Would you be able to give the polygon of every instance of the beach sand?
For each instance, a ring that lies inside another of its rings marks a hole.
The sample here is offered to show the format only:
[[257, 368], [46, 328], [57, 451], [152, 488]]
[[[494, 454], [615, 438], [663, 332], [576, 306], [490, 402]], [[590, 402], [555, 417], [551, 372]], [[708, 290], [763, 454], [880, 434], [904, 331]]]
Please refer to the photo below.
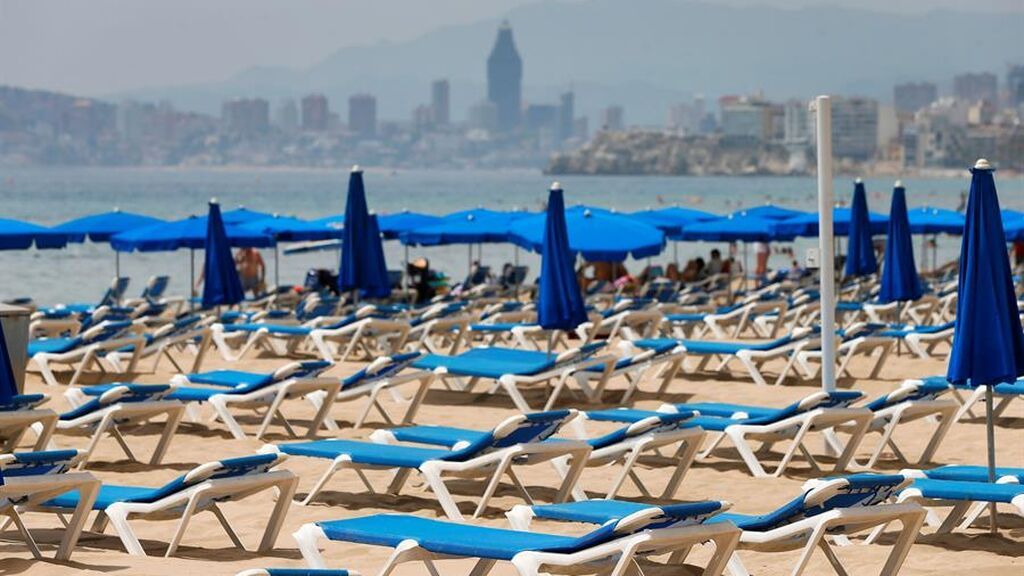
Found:
[[[110, 528], [107, 534], [84, 533], [71, 562], [35, 561], [9, 528], [0, 542], [0, 575], [48, 576], [71, 573], [226, 576], [251, 567], [304, 567], [291, 534], [304, 523], [384, 512], [404, 512], [435, 518], [443, 515], [436, 501], [414, 477], [399, 497], [368, 494], [355, 475], [342, 473], [334, 477], [318, 501], [309, 506], [292, 505], [275, 550], [267, 555], [235, 549], [211, 513], [199, 515], [191, 523], [175, 558], [162, 558], [176, 522], [137, 520], [133, 522], [150, 558], [129, 557]], [[998, 535], [989, 534], [985, 525], [938, 537], [927, 525], [906, 561], [901, 574], [921, 576], [970, 572], [974, 576], [1024, 574], [1024, 519], [1003, 512]], [[264, 443], [256, 440], [234, 441], [220, 423], [205, 425], [183, 424], [162, 467], [128, 462], [112, 439], [102, 442], [88, 470], [108, 484], [158, 485], [205, 461], [254, 453]], [[814, 475], [802, 460], [785, 477], [756, 479], [735, 459], [718, 458], [693, 465], [677, 494], [682, 500], [723, 499], [732, 502], [734, 512], [759, 513], [771, 510], [799, 494], [803, 482]], [[760, 388], [736, 372], [731, 375], [678, 377], [664, 397], [654, 398], [654, 383], [638, 394], [636, 406], [655, 409], [661, 402], [723, 401], [781, 406], [816, 390], [814, 382]], [[446, 391], [435, 384], [419, 414], [417, 423], [453, 425], [486, 429], [515, 413], [506, 397]], [[890, 359], [879, 380], [844, 379], [839, 386], [861, 390], [871, 398], [892, 389], [904, 378], [945, 373], [945, 360], [916, 360], [905, 354]], [[980, 418], [955, 424], [939, 452], [937, 463], [985, 464], [985, 422]], [[248, 550], [255, 550], [272, 505], [269, 492], [247, 500], [222, 506]], [[1024, 467], [1024, 402], [1015, 402], [996, 431], [998, 463]], [[332, 567], [353, 569], [368, 575], [377, 573], [390, 553], [388, 548], [329, 543], [324, 554]], [[836, 552], [853, 574], [878, 574], [889, 550], [885, 545], [836, 547]], [[773, 554], [740, 552], [749, 571], [759, 576], [789, 575], [799, 553], [791, 552]], [[56, 516], [35, 513], [25, 515], [45, 553], [52, 556], [61, 533]], [[507, 528], [503, 512], [522, 502], [515, 490], [504, 484], [478, 523]], [[300, 476], [299, 495], [305, 495], [325, 467], [326, 461], [293, 457], [283, 465]], [[526, 468], [520, 478], [541, 499], [552, 496], [555, 474], [548, 465]], [[382, 423], [375, 419], [363, 430], [353, 431], [350, 424], [362, 403], [336, 404], [332, 415], [343, 423], [341, 437], [364, 438]], [[914, 422], [899, 432], [899, 440], [914, 457], [923, 447], [932, 427], [927, 422]], [[204, 368], [271, 369], [284, 361], [272, 358], [252, 359], [229, 365], [212, 352]], [[453, 490], [465, 513], [472, 513], [483, 487], [475, 482], [454, 485]], [[26, 391], [50, 393], [52, 409], [65, 410], [64, 389], [44, 387], [37, 373], [29, 372]], [[142, 457], [146, 459], [156, 442], [155, 424], [128, 439]], [[609, 483], [616, 469], [586, 469], [582, 484], [587, 489], [601, 489]], [[641, 475], [659, 489], [670, 473], [668, 469], [641, 469]], [[471, 562], [440, 563], [441, 574], [466, 574], [473, 567]], [[806, 574], [832, 574], [824, 555], [817, 552]], [[136, 382], [166, 382], [171, 374], [167, 362], [157, 374], [139, 374]], [[86, 437], [60, 434], [55, 438], [60, 447], [85, 447]], [[301, 419], [313, 414], [304, 403], [292, 402], [285, 410]], [[427, 574], [422, 565], [405, 564], [395, 575]], [[652, 569], [647, 574], [698, 574], [701, 570]], [[566, 531], [566, 526], [537, 521], [537, 530]], [[358, 364], [336, 366], [330, 373], [344, 375], [356, 371]], [[267, 442], [288, 441], [281, 427], [276, 427]], [[893, 459], [876, 468], [884, 472], [902, 468]], [[493, 574], [515, 574], [511, 566], [499, 564]], [[706, 553], [696, 549], [690, 560], [697, 565], [706, 557]], [[371, 480], [382, 486], [386, 480], [382, 473], [370, 473]], [[630, 485], [621, 496], [638, 498], [639, 492]], [[855, 375], [868, 372], [866, 363], [854, 364]], [[256, 431], [256, 419], [243, 420], [247, 431]], [[878, 440], [875, 435], [866, 439], [861, 455]], [[386, 397], [385, 404], [394, 411], [402, 409]], [[527, 396], [539, 405], [542, 393]], [[617, 381], [611, 389], [621, 391], [623, 384]]]

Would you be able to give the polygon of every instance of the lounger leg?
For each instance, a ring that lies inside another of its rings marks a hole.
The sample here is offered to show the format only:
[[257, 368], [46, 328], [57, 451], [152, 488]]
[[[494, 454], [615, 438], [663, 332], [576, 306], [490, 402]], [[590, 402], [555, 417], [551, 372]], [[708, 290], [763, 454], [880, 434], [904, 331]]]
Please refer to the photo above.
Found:
[[[314, 524], [305, 524], [293, 533], [293, 537], [296, 542], [303, 559], [309, 568], [318, 569], [323, 569], [327, 568], [326, 564], [319, 550], [319, 539], [323, 534], [322, 530]], [[401, 544], [396, 549], [394, 553], [382, 572], [382, 574], [387, 574], [393, 566], [393, 561]]]
[[334, 460], [310, 491], [306, 498], [301, 501], [301, 505], [308, 505], [320, 492], [326, 484], [338, 470], [342, 468], [349, 461], [343, 457]]
[[421, 474], [431, 489], [448, 518], [453, 521], [462, 522], [464, 519], [442, 478], [439, 471], [432, 466], [431, 467], [429, 462], [422, 466], [419, 470]]
[[427, 373], [424, 377], [420, 379], [415, 393], [411, 399], [410, 404], [401, 422], [403, 426], [412, 424], [414, 419], [426, 396], [436, 376], [434, 373]]
[[723, 527], [721, 532], [711, 537], [711, 541], [714, 547], [714, 551], [705, 568], [704, 576], [720, 576], [726, 568], [732, 564], [734, 557], [740, 569], [744, 569], [735, 553], [735, 550], [742, 532], [739, 530], [729, 530]]
[[533, 411], [528, 404], [514, 381], [503, 377], [498, 380], [498, 382], [507, 393], [518, 410], [525, 414], [529, 413]]
[[24, 524], [17, 510], [13, 506], [8, 510], [7, 514], [10, 519], [15, 525], [18, 531], [21, 535], [34, 558], [38, 560], [42, 560], [43, 556], [30, 532]]
[[123, 435], [115, 423], [112, 423], [109, 428], [110, 435], [113, 437], [130, 461], [135, 462], [140, 462], [135, 456]]
[[230, 524], [220, 508], [216, 504], [212, 504], [210, 510], [214, 515], [236, 548], [244, 551], [245, 547], [235, 532], [230, 525]]
[[734, 551], [729, 558], [726, 569], [730, 576], [750, 576], [750, 573], [742, 562], [738, 553]]
[[[812, 425], [812, 421], [808, 418], [802, 425], [793, 439], [790, 447], [786, 452], [772, 475], [779, 478], [784, 472], [795, 453], [802, 448], [802, 441]], [[811, 465], [816, 467], [816, 462]], [[809, 460], [813, 463], [813, 458]]]
[[330, 420], [329, 415], [331, 409], [335, 403], [339, 388], [332, 385], [323, 401], [322, 405], [313, 418], [307, 430], [306, 436], [310, 438], [315, 437], [324, 422]]
[[469, 574], [469, 576], [485, 576], [491, 572], [496, 563], [496, 560], [486, 559], [479, 559], [472, 570]]
[[182, 404], [174, 410], [168, 412], [163, 434], [150, 460], [150, 465], [159, 465], [162, 461], [179, 426], [184, 416], [185, 408]]
[[973, 502], [957, 502], [952, 508], [938, 529], [936, 533], [941, 534], [949, 533], [958, 525], [970, 508]]
[[400, 468], [395, 471], [394, 476], [387, 489], [387, 494], [397, 494], [399, 493], [411, 474], [412, 470], [408, 468]]
[[[242, 440], [246, 439], [246, 435], [237, 421], [232, 415], [226, 404], [222, 398], [215, 396], [210, 398], [209, 403], [214, 409], [217, 416], [221, 421], [229, 430], [233, 437], [238, 440]], [[268, 411], [267, 418], [272, 418], [274, 411]]]
[[76, 469], [83, 469], [86, 465], [103, 435], [112, 427], [114, 412], [107, 412], [96, 426], [83, 455]]
[[501, 460], [496, 467], [489, 481], [478, 505], [474, 512], [473, 517], [477, 519], [485, 509], [490, 500], [493, 496], [502, 478], [508, 469], [511, 463], [510, 459], [506, 457]]
[[640, 449], [634, 448], [629, 451], [622, 463], [622, 468], [620, 472], [614, 479], [605, 496], [605, 499], [614, 499], [624, 483], [626, 479], [632, 471], [634, 466], [640, 455]]
[[52, 386], [57, 386], [59, 384], [54, 375], [49, 362], [50, 359], [48, 354], [44, 353], [37, 353], [32, 357], [40, 371], [40, 372], [45, 384]]
[[146, 556], [145, 552], [138, 539], [127, 520], [128, 512], [122, 508], [122, 504], [116, 503], [107, 508], [105, 512], [110, 523], [121, 540], [126, 552], [131, 555], [138, 556]]
[[272, 550], [275, 546], [277, 539], [290, 506], [293, 500], [298, 483], [298, 477], [293, 475], [281, 481], [278, 485], [277, 501], [269, 519], [258, 549], [259, 553], [266, 553]]
[[920, 530], [925, 518], [925, 510], [919, 510], [904, 515], [900, 518], [903, 527], [892, 549], [882, 570], [881, 574], [897, 574], [902, 566], [912, 546], [918, 537]]
[[703, 441], [705, 434], [702, 434], [694, 438], [684, 440], [675, 455], [678, 461], [672, 476], [666, 485], [660, 497], [662, 499], [670, 499], [674, 498], [682, 481], [695, 460], [698, 451]]
[[[814, 529], [808, 539], [806, 544], [803, 548], [800, 556], [796, 565], [790, 576], [800, 576], [804, 571], [814, 551], [823, 541], [825, 535], [824, 524], [819, 524]], [[848, 576], [845, 572], [841, 572], [840, 576]], [[833, 559], [829, 558], [830, 562]]]
[[761, 386], [768, 386], [766, 381], [760, 372], [755, 362], [747, 355], [742, 353], [742, 351], [735, 356], [737, 357], [744, 366], [755, 383]]
[[182, 515], [179, 521], [178, 526], [165, 554], [164, 557], [171, 557], [176, 551], [191, 519], [195, 513], [195, 509], [202, 492], [196, 491], [189, 499], [182, 512]]
[[[58, 418], [57, 414], [51, 414], [36, 423], [40, 427], [33, 425], [32, 429], [37, 433], [37, 439], [33, 449], [36, 451], [44, 451], [50, 442], [56, 429]], [[14, 451], [14, 445], [9, 448]], [[16, 437], [15, 441], [19, 440]]]
[[[267, 411], [255, 436], [257, 439], [261, 439], [273, 421], [275, 416], [279, 413], [281, 405], [288, 396], [288, 392], [286, 388], [282, 387], [276, 394]], [[314, 428], [310, 429], [315, 432]], [[324, 408], [322, 404], [321, 410]], [[244, 431], [242, 433], [244, 438]]]

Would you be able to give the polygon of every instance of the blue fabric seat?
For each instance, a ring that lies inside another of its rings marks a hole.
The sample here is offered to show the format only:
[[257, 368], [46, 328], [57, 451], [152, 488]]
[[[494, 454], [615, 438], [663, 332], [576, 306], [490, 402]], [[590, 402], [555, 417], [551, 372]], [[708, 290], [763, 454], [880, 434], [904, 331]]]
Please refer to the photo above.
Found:
[[[430, 354], [418, 359], [413, 365], [417, 368], [428, 370], [444, 367], [452, 374], [497, 379], [505, 375], [534, 375], [556, 367], [556, 354], [540, 351], [495, 347], [481, 347], [471, 349], [454, 356]], [[593, 343], [582, 347], [580, 357], [587, 357], [603, 347], [604, 343]]]
[[449, 460], [457, 453], [449, 450], [392, 445], [384, 445], [366, 442], [343, 440], [320, 440], [316, 441], [284, 444], [279, 446], [281, 451], [290, 455], [332, 459], [345, 455], [349, 456], [354, 463], [377, 466], [395, 466], [409, 468], [417, 468], [427, 461], [442, 459]]
[[12, 396], [7, 402], [0, 403], [0, 412], [20, 410], [33, 408], [43, 403], [46, 399], [45, 394], [20, 394]]
[[[925, 471], [927, 478], [935, 480], [947, 480], [965, 482], [989, 482], [988, 468], [984, 466], [960, 465], [947, 465]], [[1024, 468], [1014, 467], [997, 467], [995, 470], [997, 479], [1005, 477], [1016, 477], [1019, 483], [1024, 484]]]
[[591, 547], [615, 538], [614, 523], [579, 537], [575, 537], [517, 531], [435, 520], [406, 515], [380, 514], [365, 517], [316, 523], [329, 539], [365, 544], [394, 547], [406, 540], [414, 540], [422, 548], [433, 553], [501, 560], [511, 560], [516, 554], [526, 551], [537, 551], [567, 553]]
[[0, 485], [2, 485], [4, 477], [10, 478], [62, 473], [70, 469], [80, 453], [76, 450], [70, 448], [65, 450], [53, 450], [30, 452], [15, 452], [13, 460], [5, 463], [0, 479]]
[[916, 479], [910, 488], [920, 490], [922, 497], [946, 500], [991, 502], [1004, 503], [1012, 503], [1014, 499], [1024, 495], [1024, 485], [1011, 483], [1002, 484], [972, 481], [938, 480], [930, 478], [926, 479]]
[[[155, 401], [164, 399], [170, 386], [162, 384], [145, 385], [141, 384], [125, 384], [116, 383], [103, 386], [104, 391], [117, 387], [124, 387], [128, 389], [128, 393], [118, 398], [115, 403], [125, 403]], [[58, 416], [61, 421], [71, 421], [108, 407], [114, 404], [107, 402], [102, 402], [98, 396]]]
[[30, 357], [38, 353], [63, 353], [72, 350], [81, 344], [84, 341], [79, 337], [56, 337], [54, 338], [48, 338], [33, 340], [29, 342], [27, 352], [28, 356]]

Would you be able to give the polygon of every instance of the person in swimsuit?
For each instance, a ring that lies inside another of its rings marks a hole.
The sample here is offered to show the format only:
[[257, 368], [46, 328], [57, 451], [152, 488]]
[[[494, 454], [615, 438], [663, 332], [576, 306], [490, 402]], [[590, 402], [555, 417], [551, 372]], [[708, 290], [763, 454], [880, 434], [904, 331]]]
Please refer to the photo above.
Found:
[[266, 267], [261, 255], [255, 248], [242, 248], [236, 253], [235, 260], [236, 267], [242, 285], [243, 291], [251, 291], [254, 297], [258, 297], [265, 288], [265, 277]]

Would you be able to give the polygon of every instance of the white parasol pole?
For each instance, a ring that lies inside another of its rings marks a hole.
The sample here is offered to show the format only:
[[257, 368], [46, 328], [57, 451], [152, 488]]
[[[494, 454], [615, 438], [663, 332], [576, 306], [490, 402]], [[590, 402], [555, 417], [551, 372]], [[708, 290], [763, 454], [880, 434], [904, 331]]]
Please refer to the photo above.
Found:
[[814, 103], [816, 110], [819, 231], [821, 319], [822, 369], [822, 390], [829, 393], [835, 390], [835, 356], [836, 352], [835, 331], [835, 278], [833, 240], [833, 192], [831, 122], [831, 105], [829, 96], [818, 96]]

